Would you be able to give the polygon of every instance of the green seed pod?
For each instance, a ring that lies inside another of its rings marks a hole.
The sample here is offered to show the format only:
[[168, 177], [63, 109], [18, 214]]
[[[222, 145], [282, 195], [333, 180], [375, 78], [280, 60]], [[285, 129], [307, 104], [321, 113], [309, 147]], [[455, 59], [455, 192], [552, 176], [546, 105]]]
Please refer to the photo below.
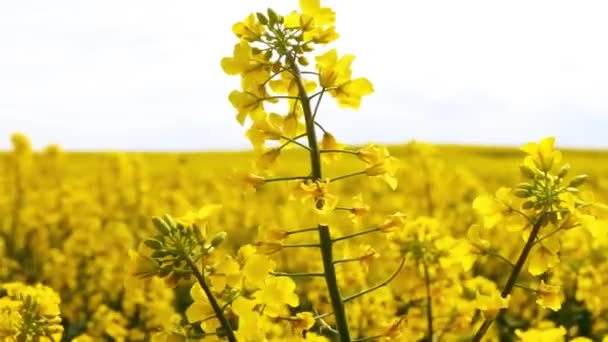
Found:
[[217, 247], [226, 239], [227, 235], [227, 233], [223, 231], [222, 232], [218, 232], [212, 239], [210, 243], [212, 247]]
[[561, 168], [557, 176], [560, 178], [560, 179], [565, 177], [568, 173], [570, 169], [571, 168], [569, 164], [564, 164]]
[[168, 235], [170, 232], [170, 226], [162, 219], [158, 217], [153, 217], [152, 220], [153, 223], [158, 232], [162, 235]]
[[149, 239], [144, 241], [144, 244], [149, 247], [155, 250], [158, 250], [162, 248], [163, 246], [163, 245], [160, 241], [153, 239]]
[[577, 187], [583, 184], [588, 180], [588, 176], [586, 175], [578, 175], [570, 181], [569, 186], [570, 187]]
[[259, 22], [263, 25], [268, 25], [268, 18], [265, 17], [263, 13], [257, 11], [256, 16]]
[[525, 178], [534, 179], [536, 175], [536, 172], [529, 167], [525, 165], [520, 165], [520, 171], [521, 173]]

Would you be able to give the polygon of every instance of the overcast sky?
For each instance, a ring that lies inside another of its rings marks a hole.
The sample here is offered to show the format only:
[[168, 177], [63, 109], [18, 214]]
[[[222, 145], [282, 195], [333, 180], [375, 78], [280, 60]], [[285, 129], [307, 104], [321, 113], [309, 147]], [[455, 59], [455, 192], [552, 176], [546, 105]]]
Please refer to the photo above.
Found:
[[[355, 53], [354, 75], [369, 77], [377, 92], [365, 99], [359, 111], [338, 110], [330, 101], [324, 102], [319, 118], [338, 138], [347, 142], [404, 142], [413, 139], [438, 142], [475, 143], [516, 145], [553, 134], [561, 146], [608, 147], [608, 3], [604, 1], [463, 1], [325, 0], [337, 13], [337, 29], [342, 37], [335, 43], [340, 53]], [[297, 8], [297, 0], [228, 0], [216, 1], [194, 0], [165, 1], [149, 0], [23, 0], [15, 1], [1, 0], [0, 5], [0, 149], [8, 148], [10, 132], [21, 131], [29, 135], [37, 148], [54, 141], [69, 149], [192, 150], [249, 147], [242, 128], [236, 121], [226, 94], [238, 86], [238, 78], [222, 74], [219, 59], [230, 54], [237, 39], [231, 33], [231, 24], [244, 18], [248, 12], [273, 7], [285, 11]]]

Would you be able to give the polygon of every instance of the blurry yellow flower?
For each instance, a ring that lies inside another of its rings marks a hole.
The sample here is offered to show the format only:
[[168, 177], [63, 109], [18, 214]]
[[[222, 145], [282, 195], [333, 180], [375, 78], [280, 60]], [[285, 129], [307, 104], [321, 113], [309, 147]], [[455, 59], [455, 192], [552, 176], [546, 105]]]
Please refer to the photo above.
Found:
[[216, 215], [221, 209], [223, 205], [207, 205], [197, 210], [189, 211], [184, 215], [176, 219], [177, 222], [187, 227], [189, 227], [196, 224], [200, 225], [208, 221], [210, 217]]
[[[340, 144], [332, 134], [328, 132], [324, 132], [320, 146], [322, 150], [329, 150], [338, 151], [343, 150], [345, 145], [341, 143]], [[322, 153], [321, 157], [324, 162], [329, 162], [337, 160], [341, 156], [341, 152], [326, 152]]]
[[267, 279], [262, 285], [260, 291], [256, 293], [256, 299], [261, 303], [265, 305], [265, 314], [272, 317], [276, 317], [280, 315], [286, 305], [293, 307], [299, 306], [299, 298], [295, 292], [296, 286], [293, 280], [287, 277], [272, 277]]
[[540, 305], [545, 308], [548, 308], [554, 311], [560, 310], [563, 299], [561, 286], [553, 284], [546, 284], [542, 279], [539, 287], [537, 290], [537, 299], [536, 303]]
[[481, 195], [476, 198], [473, 203], [473, 208], [483, 217], [484, 227], [487, 228], [493, 228], [499, 226], [509, 231], [520, 231], [529, 225], [526, 219], [513, 210], [516, 206], [516, 199], [512, 194], [511, 189], [503, 187], [497, 191], [495, 196], [485, 195]]
[[564, 337], [568, 331], [563, 327], [561, 326], [557, 328], [537, 329], [531, 329], [524, 331], [518, 329], [514, 332], [521, 342], [558, 342], [563, 341]]
[[263, 153], [258, 153], [257, 157], [256, 158], [256, 165], [258, 168], [263, 170], [268, 169], [274, 164], [280, 155], [281, 151], [281, 150], [277, 148], [273, 148], [262, 152]]
[[209, 276], [210, 283], [216, 291], [220, 292], [224, 290], [227, 285], [231, 287], [235, 287], [240, 284], [242, 275], [239, 264], [231, 257], [225, 254], [224, 256], [217, 265], [214, 266], [213, 270]]
[[389, 215], [381, 225], [380, 223], [379, 228], [381, 232], [385, 233], [389, 233], [397, 231], [403, 229], [405, 225], [405, 221], [406, 215], [400, 212], [396, 212], [396, 213]]
[[296, 314], [296, 318], [290, 320], [291, 325], [293, 330], [300, 331], [304, 331], [309, 329], [313, 327], [316, 322], [314, 315], [312, 312], [300, 312]]
[[242, 270], [242, 274], [245, 280], [245, 284], [250, 288], [256, 288], [261, 287], [265, 280], [270, 276], [269, 273], [274, 270], [276, 264], [267, 255], [254, 254], [247, 258], [243, 266]]

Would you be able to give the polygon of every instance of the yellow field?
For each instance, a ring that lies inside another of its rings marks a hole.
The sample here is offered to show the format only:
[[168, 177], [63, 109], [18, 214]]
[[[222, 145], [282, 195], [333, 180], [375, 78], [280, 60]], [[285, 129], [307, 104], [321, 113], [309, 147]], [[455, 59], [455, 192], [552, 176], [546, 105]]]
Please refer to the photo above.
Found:
[[[287, 230], [314, 227], [319, 217], [299, 201], [288, 199], [295, 182], [268, 184], [253, 192], [239, 182], [239, 175], [251, 169], [252, 153], [64, 153], [52, 147], [41, 153], [30, 154], [27, 149], [0, 154], [0, 185], [0, 282], [3, 290], [0, 305], [0, 336], [10, 336], [10, 329], [19, 329], [26, 318], [6, 308], [24, 300], [15, 293], [28, 293], [46, 309], [46, 323], [38, 325], [46, 335], [82, 341], [138, 341], [163, 338], [168, 341], [187, 340], [165, 334], [169, 331], [199, 332], [215, 327], [192, 321], [194, 304], [188, 293], [194, 279], [180, 281], [174, 290], [158, 277], [135, 281], [129, 261], [129, 250], [156, 233], [150, 218], [168, 213], [176, 218], [211, 204], [223, 205], [208, 222], [208, 237], [220, 231], [228, 232], [220, 253], [237, 256], [240, 246], [266, 240], [280, 228]], [[387, 216], [397, 211], [406, 215], [403, 231], [377, 232], [334, 243], [335, 259], [358, 259], [336, 265], [339, 285], [344, 297], [377, 285], [386, 285], [345, 303], [352, 339], [377, 336], [374, 340], [415, 341], [428, 337], [429, 297], [435, 341], [467, 340], [487, 315], [491, 288], [500, 289], [509, 272], [509, 265], [489, 252], [498, 254], [514, 263], [525, 241], [519, 232], [496, 230], [484, 235], [493, 247], [485, 256], [464, 253], [460, 260], [449, 255], [466, 240], [469, 227], [484, 220], [471, 206], [478, 195], [495, 192], [500, 186], [516, 186], [520, 177], [518, 168], [524, 153], [515, 149], [455, 146], [435, 146], [414, 143], [391, 148], [391, 154], [399, 159], [398, 188], [392, 192], [385, 184], [361, 175], [332, 183], [331, 193], [348, 206], [362, 200], [369, 205], [369, 214], [361, 217], [340, 211], [325, 217], [334, 237], [347, 235], [385, 222]], [[535, 277], [524, 270], [511, 297], [508, 311], [501, 313], [485, 338], [513, 340], [528, 328], [528, 341], [537, 340], [534, 334], [543, 331], [543, 341], [562, 341], [562, 335], [601, 338], [608, 327], [608, 242], [604, 220], [596, 237], [579, 228], [565, 230], [559, 239], [558, 263]], [[302, 338], [302, 327], [285, 318], [303, 312], [332, 313], [322, 277], [295, 277], [297, 302], [274, 308], [278, 313], [264, 317], [265, 336], [250, 340], [296, 341]], [[276, 263], [275, 272], [318, 272], [323, 268], [317, 248], [287, 248], [291, 245], [314, 242], [315, 234], [301, 233], [282, 241], [284, 248], [258, 242], [256, 251]], [[595, 201], [608, 202], [608, 151], [564, 151], [564, 159], [573, 165], [572, 174], [587, 173], [590, 177], [584, 188], [595, 193]], [[274, 174], [294, 177], [308, 172], [307, 154], [293, 152], [282, 156]], [[333, 335], [323, 324], [335, 324], [331, 315], [305, 327], [307, 340], [320, 341]], [[358, 158], [346, 154], [325, 178], [357, 171]], [[446, 249], [422, 264], [412, 246], [431, 246]], [[542, 281], [556, 285], [552, 300], [541, 294]], [[472, 256], [477, 260], [470, 270], [459, 263]], [[405, 256], [403, 269], [398, 268], [400, 255]], [[364, 195], [359, 201], [350, 199], [359, 193]], [[218, 336], [208, 335], [204, 340], [215, 340]], [[61, 314], [56, 310], [59, 295]], [[32, 287], [39, 283], [51, 288]], [[543, 296], [546, 303], [535, 303]], [[276, 297], [286, 288], [279, 287]]]

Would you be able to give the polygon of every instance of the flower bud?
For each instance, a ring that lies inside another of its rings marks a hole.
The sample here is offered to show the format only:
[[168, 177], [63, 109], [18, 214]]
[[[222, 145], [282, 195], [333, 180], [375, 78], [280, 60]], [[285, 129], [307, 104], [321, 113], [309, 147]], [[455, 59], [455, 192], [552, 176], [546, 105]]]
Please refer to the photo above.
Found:
[[149, 239], [144, 241], [144, 244], [150, 248], [156, 250], [161, 249], [163, 246], [163, 244], [159, 241], [155, 239]]
[[268, 23], [268, 18], [265, 17], [263, 13], [257, 12], [256, 15], [257, 18], [260, 23], [260, 24], [265, 25], [269, 24]]
[[536, 175], [536, 172], [526, 165], [520, 165], [520, 171], [523, 176], [530, 179], [534, 179]]
[[523, 198], [527, 198], [531, 196], [531, 194], [528, 190], [520, 188], [516, 188], [513, 192], [513, 193], [516, 197]]
[[532, 201], [527, 201], [523, 203], [522, 206], [523, 209], [526, 210], [532, 209], [534, 206], [534, 202]]
[[267, 13], [269, 21], [270, 26], [272, 26], [277, 23], [279, 22], [279, 17], [275, 11], [273, 9], [269, 8], [268, 7]]
[[570, 169], [570, 165], [568, 164], [564, 164], [561, 168], [558, 174], [558, 178], [564, 178], [568, 173]]
[[153, 223], [158, 232], [162, 235], [166, 235], [170, 233], [171, 229], [167, 222], [164, 220], [158, 217], [153, 217], [152, 220]]
[[217, 247], [226, 239], [227, 235], [227, 233], [223, 231], [219, 232], [212, 238], [212, 239], [210, 243], [212, 247]]
[[578, 175], [570, 181], [569, 186], [570, 187], [577, 187], [583, 184], [588, 180], [588, 176], [586, 175]]

